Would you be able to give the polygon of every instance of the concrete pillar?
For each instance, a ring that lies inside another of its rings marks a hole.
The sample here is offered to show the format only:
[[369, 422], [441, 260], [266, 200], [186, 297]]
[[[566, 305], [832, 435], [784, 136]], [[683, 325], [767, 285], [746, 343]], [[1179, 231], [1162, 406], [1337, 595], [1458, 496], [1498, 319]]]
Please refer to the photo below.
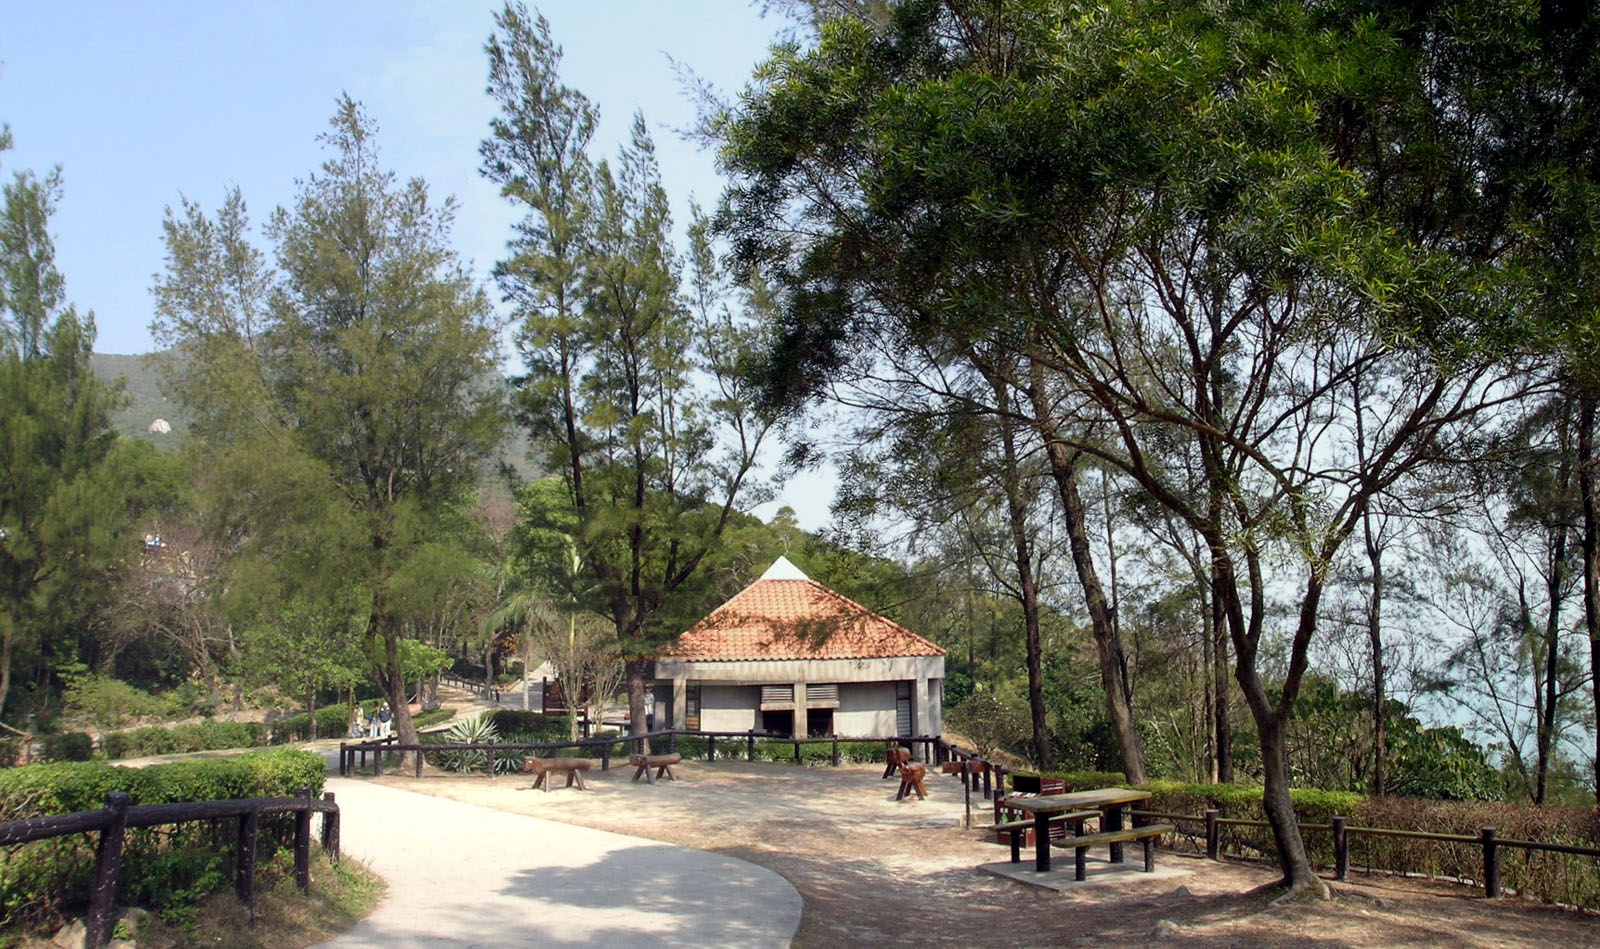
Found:
[[672, 687], [670, 711], [670, 723], [672, 728], [677, 729], [687, 728], [686, 719], [687, 676], [680, 673], [671, 679]]
[[914, 684], [913, 695], [913, 734], [920, 734], [929, 733], [931, 722], [929, 703], [929, 680], [924, 672], [919, 672]]
[[806, 690], [807, 683], [803, 681], [794, 682], [794, 707], [792, 731], [792, 737], [806, 737], [807, 729], [807, 714], [808, 708]]

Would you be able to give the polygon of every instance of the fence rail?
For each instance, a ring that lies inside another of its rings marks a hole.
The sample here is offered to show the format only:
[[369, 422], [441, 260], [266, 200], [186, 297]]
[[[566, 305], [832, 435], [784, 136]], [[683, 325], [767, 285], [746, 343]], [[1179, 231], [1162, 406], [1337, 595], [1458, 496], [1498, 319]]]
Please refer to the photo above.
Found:
[[126, 829], [232, 818], [240, 820], [235, 888], [239, 899], [253, 914], [256, 841], [261, 814], [295, 813], [294, 866], [296, 885], [304, 892], [309, 892], [310, 822], [312, 813], [322, 813], [321, 846], [336, 861], [339, 855], [339, 809], [331, 792], [316, 800], [307, 787], [299, 797], [219, 800], [131, 806], [126, 792], [109, 792], [105, 809], [0, 823], [0, 847], [90, 832], [100, 832], [84, 944], [98, 949], [109, 942], [115, 920], [114, 908]]
[[[1477, 846], [1482, 850], [1482, 885], [1487, 898], [1497, 898], [1502, 895], [1501, 878], [1501, 851], [1507, 848], [1600, 858], [1600, 849], [1557, 843], [1499, 838], [1497, 828], [1484, 826], [1477, 835], [1452, 834], [1388, 828], [1350, 826], [1344, 816], [1334, 816], [1329, 824], [1299, 824], [1300, 832], [1329, 833], [1333, 836], [1335, 878], [1341, 882], [1348, 880], [1351, 838], [1361, 836], [1398, 838]], [[1221, 855], [1221, 827], [1228, 826], [1271, 828], [1267, 821], [1221, 817], [1219, 811], [1212, 809], [1201, 815], [1184, 815], [1142, 810], [1130, 811], [1136, 820], [1151, 819], [1202, 825], [1207, 859], [1218, 860]]]

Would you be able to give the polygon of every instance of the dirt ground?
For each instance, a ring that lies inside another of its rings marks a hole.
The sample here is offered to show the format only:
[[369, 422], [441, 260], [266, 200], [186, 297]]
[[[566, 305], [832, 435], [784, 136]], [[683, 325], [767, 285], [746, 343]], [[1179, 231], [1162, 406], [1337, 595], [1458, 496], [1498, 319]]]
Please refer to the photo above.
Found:
[[1009, 848], [987, 840], [977, 827], [992, 820], [988, 802], [972, 796], [972, 830], [963, 829], [964, 795], [958, 778], [929, 775], [929, 800], [894, 801], [898, 781], [881, 779], [882, 766], [803, 768], [777, 764], [690, 761], [678, 766], [678, 782], [632, 783], [632, 768], [590, 772], [587, 790], [532, 791], [527, 776], [383, 777], [384, 783], [494, 808], [733, 855], [784, 875], [803, 897], [805, 908], [795, 947], [847, 947], [869, 945], [989, 946], [1121, 946], [1171, 939], [1197, 946], [1439, 946], [1443, 947], [1586, 946], [1600, 944], [1600, 918], [1511, 899], [1489, 901], [1462, 887], [1375, 876], [1336, 886], [1334, 902], [1274, 909], [1264, 888], [1277, 878], [1267, 867], [1223, 863], [1162, 851], [1157, 866], [1181, 871], [1179, 877], [1147, 878], [1132, 859], [1128, 871], [1059, 892], [1004, 879], [977, 868], [1009, 859]]

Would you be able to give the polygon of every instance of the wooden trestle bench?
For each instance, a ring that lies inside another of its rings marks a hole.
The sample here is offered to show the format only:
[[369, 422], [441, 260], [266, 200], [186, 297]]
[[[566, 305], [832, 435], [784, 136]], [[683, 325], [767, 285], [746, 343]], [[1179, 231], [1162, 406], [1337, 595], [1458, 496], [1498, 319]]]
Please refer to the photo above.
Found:
[[[681, 754], [672, 753], [663, 755], [634, 755], [630, 762], [637, 768], [632, 778], [635, 783], [643, 776], [648, 783], [653, 784], [656, 778], [664, 777], [669, 780], [677, 780], [670, 767], [683, 761]], [[652, 778], [652, 769], [655, 770]]]
[[522, 772], [536, 774], [536, 779], [529, 789], [542, 788], [547, 792], [551, 789], [546, 779], [549, 773], [565, 773], [567, 777], [565, 787], [572, 787], [575, 781], [579, 790], [586, 790], [580, 773], [590, 770], [592, 763], [588, 759], [558, 758], [543, 759], [530, 756], [522, 760]]

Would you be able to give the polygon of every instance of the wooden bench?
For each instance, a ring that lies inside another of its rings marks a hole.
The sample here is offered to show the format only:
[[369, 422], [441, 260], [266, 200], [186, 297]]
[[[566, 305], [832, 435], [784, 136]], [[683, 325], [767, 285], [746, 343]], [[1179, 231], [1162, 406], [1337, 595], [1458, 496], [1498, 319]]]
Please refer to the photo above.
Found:
[[1114, 844], [1137, 841], [1142, 842], [1144, 850], [1144, 872], [1154, 872], [1154, 844], [1162, 834], [1174, 831], [1174, 824], [1162, 823], [1065, 839], [1051, 842], [1053, 846], [1065, 848], [1070, 847], [1075, 850], [1075, 880], [1082, 881], [1086, 879], [1086, 852], [1091, 847], [1103, 844]]
[[882, 779], [887, 779], [893, 775], [899, 767], [911, 761], [911, 749], [899, 746], [892, 746], [887, 751], [887, 765]]
[[924, 780], [926, 773], [926, 769], [923, 765], [904, 763], [899, 766], [901, 777], [901, 783], [896, 796], [897, 801], [905, 799], [914, 790], [919, 799], [926, 799]]
[[537, 776], [533, 784], [529, 789], [540, 788], [548, 792], [550, 786], [545, 779], [548, 773], [565, 773], [567, 777], [565, 787], [571, 788], [575, 781], [579, 790], [586, 790], [580, 773], [590, 770], [592, 763], [586, 759], [558, 758], [543, 759], [529, 756], [522, 760], [522, 769], [523, 773], [531, 773]]
[[[1010, 862], [1019, 864], [1021, 847], [1028, 833], [1037, 826], [1035, 818], [1028, 818], [995, 823], [991, 828], [999, 835], [1008, 835], [1011, 852]], [[1047, 819], [1051, 825], [1060, 824], [1069, 826], [1073, 837], [1081, 837], [1083, 822], [1088, 819], [1098, 818], [1102, 816], [1101, 811], [1090, 809], [1079, 811], [1052, 815]]]
[[635, 783], [643, 776], [649, 784], [653, 784], [656, 778], [664, 777], [670, 780], [677, 780], [670, 767], [682, 761], [682, 754], [673, 753], [662, 755], [634, 755], [630, 762], [637, 767], [632, 779]]

